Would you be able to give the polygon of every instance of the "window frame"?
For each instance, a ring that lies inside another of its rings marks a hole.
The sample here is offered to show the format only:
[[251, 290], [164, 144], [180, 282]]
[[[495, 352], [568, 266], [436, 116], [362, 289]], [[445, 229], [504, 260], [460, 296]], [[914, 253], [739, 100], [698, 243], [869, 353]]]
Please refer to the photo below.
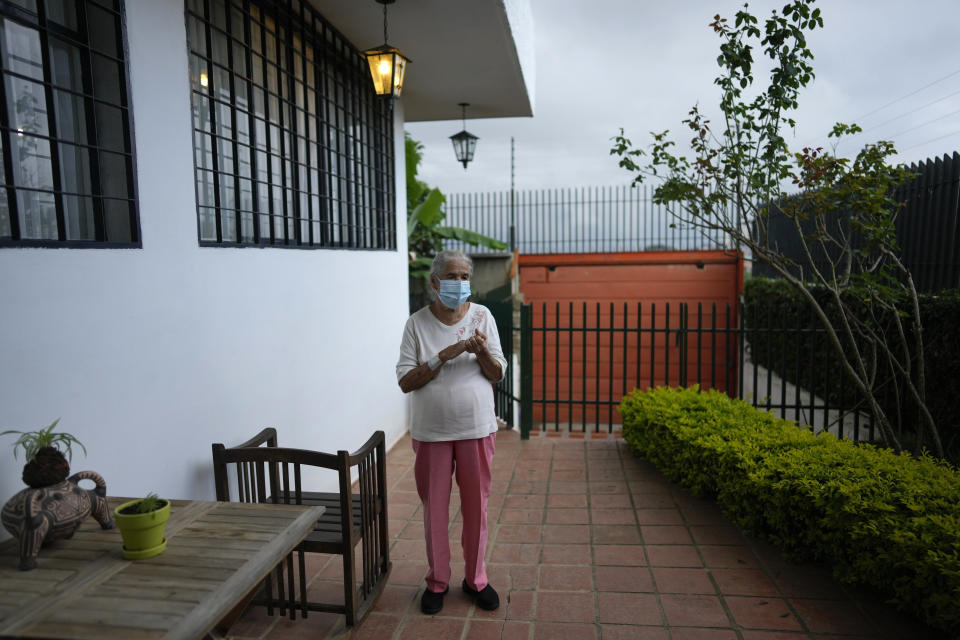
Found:
[[[50, 161], [53, 190], [24, 188], [54, 197], [57, 238], [22, 238], [16, 192], [20, 189], [15, 182], [9, 138], [13, 131], [8, 110], [6, 77], [27, 78], [3, 69], [0, 80], [0, 136], [6, 136], [2, 142], [3, 183], [0, 187], [0, 198], [7, 198], [11, 237], [0, 237], [0, 248], [128, 249], [142, 247], [135, 132], [125, 0], [69, 0], [77, 9], [75, 31], [48, 19], [46, 12], [46, 0], [36, 0], [36, 14], [11, 2], [0, 2], [0, 18], [37, 31], [41, 49], [43, 81], [29, 80], [42, 86], [46, 103], [47, 134], [41, 137], [50, 145]], [[50, 45], [50, 36], [82, 50], [81, 91], [53, 84]], [[89, 193], [68, 192], [63, 183], [59, 147], [65, 144], [84, 149], [89, 153], [87, 176], [90, 181]], [[65, 196], [90, 198], [93, 215], [95, 239], [69, 239], [63, 197]], [[81, 140], [63, 137], [57, 127], [58, 94], [83, 100], [85, 137]], [[88, 3], [115, 15], [115, 57], [100, 48], [93, 48], [87, 13]], [[102, 152], [126, 158], [126, 198], [106, 195], [100, 173]], [[118, 76], [120, 103], [100, 98], [94, 85], [94, 54], [122, 67]], [[97, 109], [100, 105], [120, 111], [124, 150], [111, 149], [98, 137]], [[104, 240], [107, 226], [105, 207], [109, 201], [127, 202], [130, 240]]]
[[306, 0], [221, 0], [223, 12], [211, 15], [219, 0], [184, 0], [198, 242], [203, 247], [268, 247], [302, 249], [398, 250], [393, 106], [374, 94], [365, 57]]

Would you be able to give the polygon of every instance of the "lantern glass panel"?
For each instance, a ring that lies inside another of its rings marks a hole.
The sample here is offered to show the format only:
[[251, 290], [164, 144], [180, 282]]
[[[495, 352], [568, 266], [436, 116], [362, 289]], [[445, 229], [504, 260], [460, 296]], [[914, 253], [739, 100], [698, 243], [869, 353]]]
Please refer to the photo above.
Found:
[[398, 50], [388, 47], [380, 47], [365, 52], [377, 95], [399, 97], [402, 89], [407, 60]]
[[463, 163], [464, 167], [473, 159], [475, 149], [478, 137], [464, 130], [450, 137], [454, 148], [456, 157], [459, 162]]

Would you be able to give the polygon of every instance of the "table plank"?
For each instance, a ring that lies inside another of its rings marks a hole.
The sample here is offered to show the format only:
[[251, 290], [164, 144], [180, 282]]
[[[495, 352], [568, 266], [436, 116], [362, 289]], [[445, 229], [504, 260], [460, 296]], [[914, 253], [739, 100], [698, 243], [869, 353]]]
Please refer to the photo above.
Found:
[[[254, 556], [226, 581], [222, 589], [215, 592], [170, 630], [168, 638], [172, 639], [179, 638], [200, 637], [210, 631], [223, 614], [229, 613], [233, 606], [248, 594], [312, 529], [323, 510], [312, 508], [302, 512], [291, 525], [278, 536], [275, 543], [260, 549]], [[224, 612], [211, 621], [204, 614], [207, 607]]]
[[182, 530], [180, 535], [191, 537], [200, 537], [215, 538], [220, 536], [224, 544], [229, 544], [233, 541], [238, 541], [268, 542], [274, 538], [274, 533], [266, 531], [252, 531], [244, 529], [227, 529], [222, 527], [206, 526], [200, 526], [196, 527], [190, 526]]
[[244, 540], [235, 538], [229, 541], [218, 537], [213, 533], [204, 535], [190, 534], [181, 534], [178, 538], [178, 544], [182, 549], [195, 548], [208, 549], [214, 546], [221, 548], [227, 548], [239, 551], [254, 551], [262, 546], [262, 541], [254, 540]]
[[68, 624], [61, 622], [41, 622], [24, 631], [19, 633], [20, 637], [48, 640], [52, 638], [59, 640], [89, 640], [93, 638], [122, 638], [126, 640], [158, 640], [165, 637], [164, 630], [152, 629], [144, 629], [133, 627], [108, 627], [94, 623], [72, 623]]
[[182, 587], [180, 581], [154, 581], [146, 582], [112, 580], [110, 585], [100, 585], [97, 590], [97, 597], [118, 598], [153, 598], [158, 600], [183, 602], [196, 604], [203, 600], [211, 592], [219, 587], [219, 583], [200, 584], [196, 581], [192, 581], [189, 589]]
[[180, 557], [195, 558], [201, 555], [208, 558], [234, 558], [242, 560], [246, 560], [250, 555], [249, 549], [242, 549], [215, 544], [215, 541], [206, 539], [192, 540], [187, 544], [183, 538], [178, 538], [176, 546], [168, 548], [163, 554], [169, 557]]
[[[128, 576], [138, 576], [148, 580], [158, 577], [163, 578], [175, 578], [186, 582], [198, 577], [207, 581], [220, 581], [225, 580], [233, 573], [234, 569], [221, 569], [199, 566], [195, 567], [187, 566], [172, 566], [159, 563], [152, 563], [148, 566], [133, 566], [125, 569], [124, 573]], [[104, 582], [109, 583], [109, 578]]]
[[[125, 616], [132, 612], [147, 614], [157, 614], [182, 616], [187, 614], [196, 604], [188, 601], [177, 601], [161, 600], [146, 592], [135, 595], [129, 593], [122, 596], [107, 596], [101, 595], [98, 590], [98, 596], [84, 596], [74, 599], [69, 606], [61, 611], [82, 611], [108, 613], [108, 617], [114, 617], [118, 614]], [[83, 620], [78, 616], [71, 615], [70, 620]]]
[[[150, 559], [133, 562], [123, 559], [119, 531], [104, 531], [90, 518], [70, 540], [59, 541], [41, 551], [37, 568], [29, 572], [18, 572], [15, 540], [0, 545], [0, 635], [53, 638], [202, 638], [312, 529], [323, 510], [308, 507], [183, 501], [174, 501], [166, 532], [169, 545], [164, 553]], [[124, 499], [110, 498], [113, 507]]]
[[[136, 614], [114, 611], [102, 611], [82, 609], [78, 606], [70, 606], [53, 611], [44, 617], [42, 623], [56, 623], [68, 626], [72, 624], [88, 624], [103, 627], [126, 627], [140, 629], [148, 631], [158, 630], [166, 634], [180, 616], [170, 613], [140, 612]], [[104, 638], [109, 637], [101, 631], [99, 636]]]

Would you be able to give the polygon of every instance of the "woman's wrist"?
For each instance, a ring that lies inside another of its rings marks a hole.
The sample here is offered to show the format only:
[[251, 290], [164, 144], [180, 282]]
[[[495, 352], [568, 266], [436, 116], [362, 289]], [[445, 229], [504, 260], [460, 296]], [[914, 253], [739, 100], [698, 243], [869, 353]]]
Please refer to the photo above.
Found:
[[444, 362], [439, 353], [428, 360], [427, 364], [430, 370], [433, 371], [437, 370]]

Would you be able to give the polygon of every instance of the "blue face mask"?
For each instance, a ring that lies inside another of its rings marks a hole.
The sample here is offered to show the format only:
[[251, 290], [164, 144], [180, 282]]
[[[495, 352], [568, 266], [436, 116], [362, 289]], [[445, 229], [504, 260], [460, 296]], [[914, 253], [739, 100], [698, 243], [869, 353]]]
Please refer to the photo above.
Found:
[[440, 286], [438, 296], [441, 302], [447, 307], [451, 309], [455, 309], [465, 302], [469, 297], [471, 293], [469, 280], [440, 280]]

